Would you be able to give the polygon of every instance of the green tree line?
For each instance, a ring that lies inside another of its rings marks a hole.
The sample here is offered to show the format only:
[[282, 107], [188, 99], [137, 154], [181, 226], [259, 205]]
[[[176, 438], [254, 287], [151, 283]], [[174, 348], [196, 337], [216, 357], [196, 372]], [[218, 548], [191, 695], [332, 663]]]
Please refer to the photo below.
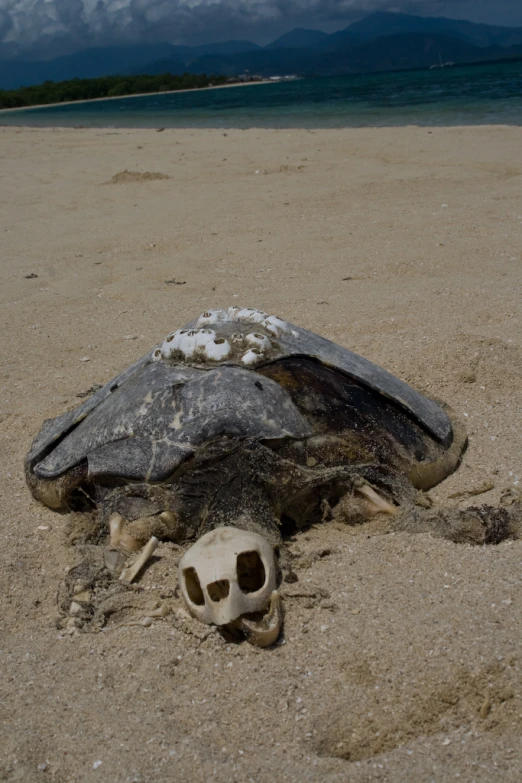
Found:
[[75, 79], [57, 82], [47, 81], [38, 85], [23, 87], [13, 90], [0, 90], [0, 109], [14, 108], [44, 104], [50, 104], [101, 98], [123, 96], [136, 94], [199, 88], [227, 83], [227, 76], [208, 76], [204, 74], [192, 74], [174, 75], [166, 73], [157, 75], [111, 76], [89, 79]]

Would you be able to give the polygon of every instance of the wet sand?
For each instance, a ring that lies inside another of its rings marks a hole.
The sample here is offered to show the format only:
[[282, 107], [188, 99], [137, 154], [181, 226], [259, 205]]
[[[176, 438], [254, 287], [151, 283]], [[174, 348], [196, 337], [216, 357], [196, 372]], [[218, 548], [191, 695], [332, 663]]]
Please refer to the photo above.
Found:
[[[522, 766], [521, 541], [486, 548], [458, 545], [428, 535], [384, 534], [374, 525], [352, 528], [333, 522], [312, 528], [291, 542], [298, 582], [284, 585], [286, 616], [284, 643], [269, 651], [230, 643], [180, 614], [176, 568], [182, 549], [166, 543], [139, 582], [138, 599], [169, 603], [174, 613], [145, 627], [127, 624], [133, 613], [115, 613], [100, 633], [69, 636], [56, 627], [58, 589], [68, 570], [82, 558], [68, 540], [69, 520], [35, 503], [25, 485], [22, 460], [43, 420], [78, 404], [82, 392], [111, 378], [169, 332], [207, 308], [238, 304], [258, 307], [319, 332], [378, 363], [427, 394], [447, 400], [467, 421], [470, 445], [460, 470], [429, 494], [436, 503], [462, 507], [479, 502], [497, 504], [506, 491], [519, 491], [522, 474], [522, 167], [518, 164], [522, 129], [505, 127], [267, 131], [263, 130], [95, 130], [0, 128], [0, 282], [2, 401], [0, 415], [1, 581], [2, 748], [0, 778], [11, 781], [210, 781], [413, 781], [519, 781]], [[493, 488], [477, 497], [449, 497], [486, 486]]]

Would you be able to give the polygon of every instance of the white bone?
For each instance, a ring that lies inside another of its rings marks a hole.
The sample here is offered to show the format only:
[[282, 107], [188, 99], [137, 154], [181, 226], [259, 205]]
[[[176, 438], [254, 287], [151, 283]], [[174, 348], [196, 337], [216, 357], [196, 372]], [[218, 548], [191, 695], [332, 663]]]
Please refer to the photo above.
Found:
[[130, 567], [123, 570], [119, 579], [124, 582], [130, 583], [134, 580], [153, 554], [158, 545], [158, 539], [153, 536], [146, 545], [134, 563]]
[[111, 548], [121, 547], [126, 550], [131, 552], [138, 551], [142, 545], [130, 534], [126, 530], [126, 524], [124, 519], [119, 513], [115, 512], [111, 516], [109, 520], [109, 525], [110, 537], [109, 544]]
[[144, 616], [134, 620], [130, 620], [125, 623], [121, 623], [122, 627], [131, 627], [135, 626], [144, 627], [150, 627], [153, 623], [153, 618], [150, 616]]
[[87, 590], [83, 590], [74, 594], [75, 601], [79, 602], [80, 603], [88, 603], [91, 601], [92, 595], [91, 591]]
[[393, 515], [398, 514], [398, 509], [382, 497], [372, 488], [368, 485], [363, 485], [355, 488], [355, 492], [366, 498], [369, 502], [370, 512], [375, 513], [385, 513]]
[[218, 337], [207, 343], [204, 347], [204, 353], [207, 358], [214, 361], [219, 361], [224, 359], [230, 354], [231, 348], [230, 344], [226, 339]]
[[163, 603], [158, 607], [148, 612], [148, 617], [155, 618], [163, 618], [167, 616], [171, 613], [171, 609], [167, 603]]
[[243, 618], [239, 621], [241, 630], [245, 633], [248, 641], [252, 644], [261, 647], [267, 647], [275, 643], [279, 636], [283, 623], [283, 611], [281, 598], [277, 591], [273, 591], [270, 598], [270, 608], [267, 614], [259, 621], [250, 620]]
[[221, 626], [229, 624], [243, 615], [266, 610], [276, 586], [276, 562], [272, 546], [261, 535], [231, 527], [220, 527], [204, 535], [185, 554], [179, 563], [179, 581], [182, 595], [191, 614], [203, 623]]
[[261, 351], [268, 351], [271, 347], [271, 342], [269, 338], [262, 334], [256, 333], [251, 333], [245, 336], [246, 342], [253, 347], [258, 349]]
[[283, 320], [275, 316], [268, 316], [263, 322], [263, 326], [272, 334], [277, 337], [286, 332], [290, 331], [288, 324]]
[[241, 359], [242, 363], [248, 366], [254, 364], [258, 362], [263, 358], [263, 354], [256, 350], [250, 349], [243, 355]]
[[150, 627], [156, 618], [163, 619], [171, 612], [170, 608], [165, 602], [162, 605], [150, 611], [145, 615], [134, 617], [130, 619], [126, 622], [121, 624], [121, 627], [128, 627], [135, 626]]
[[124, 524], [124, 518], [118, 513], [113, 513], [109, 519], [110, 541], [110, 546], [114, 548], [115, 547], [119, 546], [121, 539], [121, 534], [123, 530]]

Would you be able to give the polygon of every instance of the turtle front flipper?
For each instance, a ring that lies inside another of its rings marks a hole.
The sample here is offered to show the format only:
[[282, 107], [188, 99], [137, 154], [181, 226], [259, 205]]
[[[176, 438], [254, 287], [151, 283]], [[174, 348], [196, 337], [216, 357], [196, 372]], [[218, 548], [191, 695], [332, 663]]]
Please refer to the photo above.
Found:
[[467, 443], [464, 424], [448, 406], [430, 400], [431, 406], [438, 406], [449, 426], [449, 433], [443, 441], [433, 435], [422, 422], [394, 400], [361, 383], [307, 356], [293, 356], [283, 360], [279, 360], [258, 369], [259, 374], [277, 381], [287, 390], [294, 404], [313, 429], [315, 436], [306, 440], [306, 457], [324, 465], [373, 463], [381, 465], [396, 474], [405, 476], [415, 488], [426, 490], [438, 484], [458, 467]]
[[[239, 451], [240, 475], [247, 478], [243, 501], [246, 508], [254, 495], [254, 484], [265, 499], [271, 501], [272, 516], [279, 520], [283, 531], [289, 532], [288, 527], [299, 529], [324, 520], [326, 509], [336, 507], [340, 502], [347, 508], [347, 500], [356, 510], [353, 516], [357, 522], [380, 513], [395, 514], [400, 504], [411, 499], [415, 492], [406, 478], [393, 472], [374, 462], [333, 465], [327, 466], [317, 463], [315, 458], [306, 458], [307, 449], [303, 444], [287, 443], [274, 447], [252, 440], [244, 443]], [[299, 464], [295, 458], [297, 453], [307, 464]], [[265, 527], [263, 534], [268, 535]]]
[[428, 533], [437, 537], [445, 538], [455, 543], [461, 543], [481, 545], [494, 545], [506, 540], [522, 539], [522, 498], [506, 507], [497, 507], [485, 504], [464, 509], [448, 508], [426, 508], [412, 507], [406, 509], [392, 521], [390, 528], [398, 532]]

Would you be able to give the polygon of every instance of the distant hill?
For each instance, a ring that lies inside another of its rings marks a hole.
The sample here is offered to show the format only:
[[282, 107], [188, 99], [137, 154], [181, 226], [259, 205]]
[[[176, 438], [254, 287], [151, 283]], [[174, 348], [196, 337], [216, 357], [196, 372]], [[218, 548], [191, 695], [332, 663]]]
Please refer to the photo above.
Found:
[[296, 28], [291, 31], [281, 36], [264, 48], [268, 50], [284, 48], [282, 49], [304, 48], [311, 47], [320, 43], [325, 39], [329, 38], [328, 34], [321, 31], [301, 28]]
[[48, 81], [58, 81], [76, 78], [96, 78], [101, 76], [110, 75], [148, 73], [153, 74], [163, 72], [149, 69], [151, 63], [160, 61], [169, 63], [169, 70], [175, 74], [182, 74], [186, 69], [187, 63], [213, 52], [225, 56], [260, 48], [257, 44], [247, 41], [229, 41], [193, 47], [175, 46], [168, 43], [148, 45], [120, 46], [91, 48], [48, 61], [0, 61], [0, 89], [14, 89], [21, 86], [28, 86]]
[[[171, 47], [166, 57], [148, 62], [146, 67], [148, 75], [155, 75], [163, 73], [181, 74], [185, 72], [196, 73], [205, 73], [204, 59], [210, 56], [226, 59], [237, 54], [245, 55], [250, 52], [261, 50], [260, 46], [252, 42], [231, 40], [230, 41], [191, 47]], [[141, 65], [124, 70], [124, 74], [136, 75], [144, 72]], [[208, 71], [208, 73], [217, 74], [217, 71]]]
[[[94, 78], [106, 75], [120, 74], [136, 70], [143, 72], [152, 60], [165, 57], [174, 57], [175, 48], [166, 42], [154, 45], [104, 47], [87, 49], [48, 61], [0, 61], [0, 89], [14, 89], [20, 86], [28, 86], [48, 81], [58, 81], [75, 78]], [[180, 57], [181, 68], [184, 61]]]
[[204, 73], [231, 76], [248, 71], [253, 74], [267, 77], [277, 75], [297, 74], [308, 75], [315, 72], [316, 56], [307, 48], [293, 49], [283, 49], [278, 48], [273, 50], [261, 49], [261, 50], [224, 57], [213, 55], [208, 55], [188, 65], [188, 73]]
[[234, 40], [198, 46], [174, 46], [168, 43], [152, 45], [93, 48], [45, 62], [0, 61], [0, 89], [9, 89], [50, 80], [57, 81], [75, 78], [92, 78], [105, 75], [172, 74], [192, 73], [233, 76], [247, 71], [264, 76], [292, 74], [305, 75], [323, 75], [427, 67], [443, 61], [474, 62], [522, 56], [522, 29], [476, 24], [468, 21], [383, 12], [370, 15], [331, 35], [318, 31], [296, 28], [263, 48], [252, 42]]
[[324, 54], [315, 67], [317, 74], [331, 75], [347, 73], [398, 70], [423, 67], [428, 68], [441, 62], [470, 62], [482, 59], [493, 59], [503, 51], [499, 46], [492, 53], [489, 48], [483, 49], [451, 37], [426, 33], [400, 33], [387, 36], [383, 36]]
[[336, 75], [427, 67], [444, 62], [475, 62], [522, 56], [522, 47], [503, 48], [498, 46], [481, 48], [447, 36], [417, 33], [403, 33], [389, 36], [382, 36], [366, 42], [346, 44], [332, 51], [318, 52], [312, 49], [293, 49], [261, 50], [224, 57], [209, 55], [190, 65], [189, 72], [194, 73], [202, 72], [232, 76], [246, 70], [261, 76], [282, 75], [293, 73], [307, 76], [320, 75]]
[[481, 47], [499, 46], [508, 47], [515, 45], [522, 45], [522, 28], [513, 28], [474, 23], [466, 20], [457, 20], [440, 17], [421, 17], [399, 13], [383, 12], [376, 12], [352, 24], [348, 27], [328, 37], [328, 43], [336, 48], [340, 41], [350, 41], [365, 42], [379, 37], [407, 33], [434, 34], [448, 36]]
[[207, 44], [191, 47], [177, 47], [177, 49], [185, 51], [187, 56], [193, 59], [210, 54], [221, 54], [225, 55], [262, 49], [259, 45], [247, 40], [231, 40], [229, 41]]

